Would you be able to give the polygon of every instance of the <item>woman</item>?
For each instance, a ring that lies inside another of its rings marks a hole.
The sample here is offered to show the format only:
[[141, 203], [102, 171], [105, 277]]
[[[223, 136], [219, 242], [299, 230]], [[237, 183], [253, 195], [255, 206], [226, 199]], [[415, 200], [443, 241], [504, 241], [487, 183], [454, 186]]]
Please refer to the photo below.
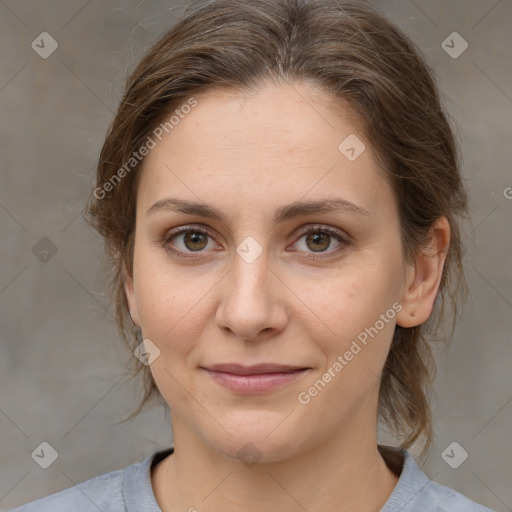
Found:
[[[214, 0], [187, 16], [153, 46], [129, 78], [125, 93], [102, 149], [87, 217], [105, 239], [113, 270], [112, 286], [120, 328], [135, 355], [135, 372], [143, 375], [146, 393], [137, 411], [152, 398], [161, 396], [170, 407], [174, 446], [127, 468], [106, 474], [16, 509], [20, 512], [69, 510], [134, 511], [355, 511], [490, 511], [456, 492], [433, 482], [422, 473], [407, 449], [421, 441], [426, 454], [433, 435], [428, 393], [433, 367], [427, 335], [435, 334], [445, 305], [454, 305], [465, 283], [461, 260], [460, 219], [467, 214], [467, 201], [458, 166], [456, 146], [431, 74], [415, 46], [385, 18], [359, 2], [336, 0]], [[398, 447], [377, 445], [378, 420], [397, 435]]]

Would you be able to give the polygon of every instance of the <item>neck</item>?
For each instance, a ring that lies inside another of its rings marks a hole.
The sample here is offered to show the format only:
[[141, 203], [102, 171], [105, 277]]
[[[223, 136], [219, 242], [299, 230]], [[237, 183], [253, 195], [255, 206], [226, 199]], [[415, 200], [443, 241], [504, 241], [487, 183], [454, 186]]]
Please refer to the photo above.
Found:
[[302, 451], [296, 456], [283, 461], [245, 465], [239, 460], [223, 456], [185, 429], [181, 429], [180, 421], [173, 421], [175, 453], [157, 465], [152, 476], [154, 493], [163, 512], [178, 510], [199, 510], [203, 512], [222, 510], [229, 512], [241, 509], [250, 512], [268, 510], [320, 512], [326, 510], [369, 512], [378, 512], [384, 505], [396, 485], [398, 478], [390, 469], [378, 451], [375, 432], [356, 429], [352, 432], [342, 432], [334, 439], [324, 440], [309, 450]]

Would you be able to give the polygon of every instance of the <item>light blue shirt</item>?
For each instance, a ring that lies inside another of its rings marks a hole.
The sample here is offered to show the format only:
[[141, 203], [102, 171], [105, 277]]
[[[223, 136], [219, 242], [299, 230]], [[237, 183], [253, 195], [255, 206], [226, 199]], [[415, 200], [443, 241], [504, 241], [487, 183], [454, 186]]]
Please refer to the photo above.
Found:
[[[161, 512], [152, 489], [150, 474], [151, 467], [173, 452], [174, 448], [172, 447], [155, 453], [138, 463], [133, 464], [125, 468], [98, 476], [75, 486], [34, 501], [12, 510], [11, 512]], [[496, 512], [470, 500], [462, 494], [432, 481], [421, 471], [407, 450], [397, 450], [404, 462], [398, 482], [383, 508], [379, 512]]]

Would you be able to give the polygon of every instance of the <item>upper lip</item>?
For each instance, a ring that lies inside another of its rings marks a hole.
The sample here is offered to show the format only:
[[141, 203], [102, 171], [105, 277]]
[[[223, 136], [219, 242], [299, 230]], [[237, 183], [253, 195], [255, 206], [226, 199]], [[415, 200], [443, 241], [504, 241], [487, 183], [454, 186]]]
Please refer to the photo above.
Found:
[[289, 373], [294, 371], [308, 369], [307, 367], [267, 363], [248, 366], [232, 363], [220, 364], [206, 367], [202, 367], [208, 370], [213, 371], [238, 375], [247, 375], [271, 373]]

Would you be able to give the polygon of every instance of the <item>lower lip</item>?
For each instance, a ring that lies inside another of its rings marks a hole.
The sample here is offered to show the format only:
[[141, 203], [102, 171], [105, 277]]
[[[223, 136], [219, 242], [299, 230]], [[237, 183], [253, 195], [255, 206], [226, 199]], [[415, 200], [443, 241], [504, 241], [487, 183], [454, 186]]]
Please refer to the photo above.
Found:
[[275, 390], [295, 380], [303, 375], [308, 370], [299, 370], [291, 372], [272, 373], [248, 375], [242, 375], [206, 370], [213, 378], [219, 384], [233, 391], [244, 394], [249, 394], [260, 393]]

